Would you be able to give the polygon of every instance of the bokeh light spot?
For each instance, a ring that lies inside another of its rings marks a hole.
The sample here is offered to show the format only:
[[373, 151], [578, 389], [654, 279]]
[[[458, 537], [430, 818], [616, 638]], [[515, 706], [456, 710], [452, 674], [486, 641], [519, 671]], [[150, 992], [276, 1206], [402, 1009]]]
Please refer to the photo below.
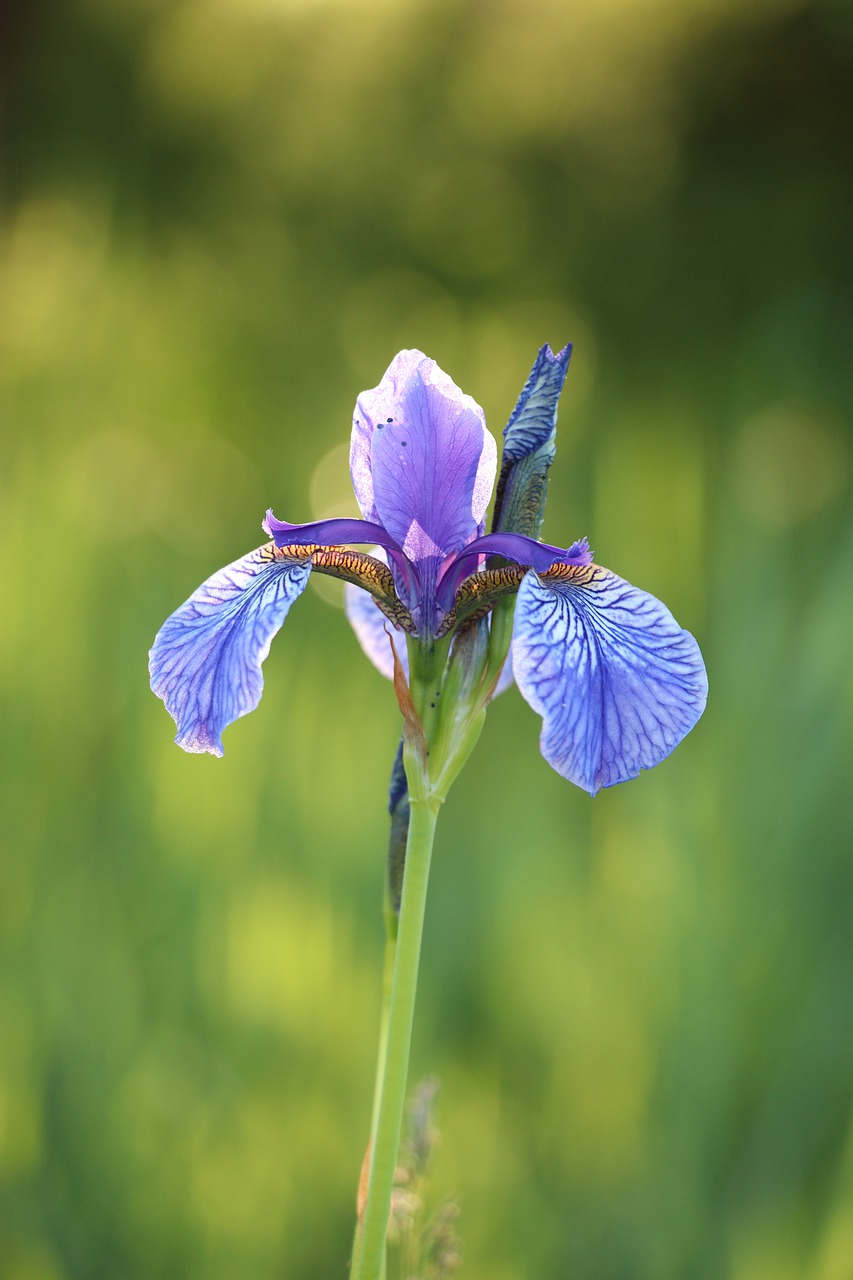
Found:
[[757, 524], [771, 531], [794, 527], [813, 517], [842, 494], [847, 486], [849, 464], [846, 443], [833, 417], [826, 411], [817, 407], [781, 402], [765, 409], [744, 424], [734, 442], [733, 477], [741, 507]]

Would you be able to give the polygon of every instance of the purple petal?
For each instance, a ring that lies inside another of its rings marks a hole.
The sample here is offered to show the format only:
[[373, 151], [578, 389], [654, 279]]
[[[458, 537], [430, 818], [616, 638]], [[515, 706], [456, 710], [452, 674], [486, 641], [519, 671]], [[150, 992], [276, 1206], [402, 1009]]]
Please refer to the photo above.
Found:
[[277, 546], [316, 544], [322, 546], [375, 543], [401, 551], [398, 544], [381, 525], [371, 523], [365, 520], [341, 518], [329, 519], [303, 524], [292, 524], [277, 519], [270, 508], [262, 524], [264, 531], [273, 538]]
[[490, 500], [496, 467], [496, 443], [486, 428], [482, 410], [431, 360], [418, 351], [402, 351], [392, 362], [378, 387], [361, 394], [356, 405], [351, 448], [351, 471], [356, 495], [365, 518], [379, 522], [415, 564], [437, 559], [458, 550], [475, 535]]
[[270, 508], [262, 524], [264, 531], [273, 539], [278, 547], [316, 544], [324, 546], [377, 543], [387, 550], [401, 599], [411, 608], [418, 596], [417, 574], [398, 544], [382, 526], [358, 519], [336, 518], [304, 524], [292, 524], [277, 519]]
[[507, 533], [494, 533], [475, 539], [446, 567], [439, 583], [438, 599], [443, 609], [449, 610], [459, 585], [464, 578], [477, 571], [479, 565], [471, 557], [500, 555], [519, 564], [529, 566], [541, 573], [560, 563], [581, 566], [591, 564], [592, 556], [587, 538], [576, 541], [567, 549], [561, 549], [520, 534]]
[[474, 555], [501, 555], [520, 564], [528, 565], [542, 573], [556, 563], [587, 565], [591, 563], [592, 557], [587, 538], [578, 540], [565, 549], [554, 546], [520, 534], [505, 532], [490, 534], [475, 540], [466, 547], [459, 557]]
[[699, 647], [692, 635], [680, 628], [667, 608], [658, 600], [598, 566], [567, 568], [558, 580], [544, 581], [531, 571], [525, 578], [518, 592], [512, 649], [516, 682], [529, 705], [544, 718], [540, 744], [543, 755], [558, 773], [592, 793], [630, 778], [664, 759], [700, 718], [706, 702], [707, 678]]
[[178, 726], [176, 741], [187, 752], [223, 754], [221, 734], [228, 725], [257, 706], [264, 686], [261, 668], [272, 639], [283, 623], [291, 605], [305, 588], [310, 572], [310, 561], [277, 560], [269, 543], [214, 574], [168, 619], [158, 633], [150, 653], [151, 688], [163, 701]]

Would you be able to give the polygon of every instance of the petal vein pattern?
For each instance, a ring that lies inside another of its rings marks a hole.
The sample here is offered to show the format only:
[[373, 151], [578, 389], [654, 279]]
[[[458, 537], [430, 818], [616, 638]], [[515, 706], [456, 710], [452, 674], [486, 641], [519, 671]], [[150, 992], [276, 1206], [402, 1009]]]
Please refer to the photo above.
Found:
[[164, 701], [178, 728], [175, 741], [187, 752], [222, 754], [221, 732], [233, 721], [257, 707], [263, 688], [262, 663], [294, 600], [303, 592], [312, 568], [309, 560], [284, 557], [269, 543], [218, 571], [204, 582], [159, 630], [151, 650], [149, 666], [152, 689]]
[[666, 757], [700, 718], [707, 698], [707, 677], [696, 640], [678, 624], [661, 602], [600, 566], [556, 566], [545, 574], [528, 573], [519, 589], [512, 646], [514, 677], [526, 701], [543, 717], [540, 751], [557, 772], [594, 795], [598, 790], [637, 776]]
[[375, 512], [383, 526], [414, 562], [459, 550], [475, 535], [490, 499], [496, 468], [496, 443], [486, 428], [482, 409], [428, 358], [418, 351], [404, 351], [395, 358], [378, 387], [361, 395], [356, 406], [351, 452], [351, 468], [355, 490], [363, 512], [373, 518]]

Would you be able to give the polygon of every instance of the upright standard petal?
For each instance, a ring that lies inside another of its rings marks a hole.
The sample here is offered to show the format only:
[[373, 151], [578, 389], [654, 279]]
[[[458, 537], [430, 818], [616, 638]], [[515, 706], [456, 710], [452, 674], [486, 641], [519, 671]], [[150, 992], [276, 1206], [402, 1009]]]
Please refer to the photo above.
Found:
[[356, 495], [366, 519], [379, 522], [415, 564], [435, 560], [457, 551], [476, 535], [490, 499], [496, 467], [496, 443], [486, 428], [482, 409], [431, 360], [418, 351], [401, 351], [392, 363], [377, 388], [362, 393], [356, 405], [351, 450], [351, 471]]
[[594, 795], [599, 789], [629, 779], [664, 759], [700, 718], [706, 702], [707, 678], [698, 644], [690, 633], [680, 628], [668, 609], [656, 598], [630, 585], [608, 570], [595, 565], [555, 567], [544, 574], [528, 573], [518, 591], [512, 648], [514, 676], [524, 698], [544, 718], [540, 744], [543, 755], [557, 772]]
[[221, 733], [230, 723], [257, 707], [263, 688], [262, 666], [272, 639], [283, 623], [291, 605], [306, 587], [311, 567], [310, 561], [281, 556], [273, 544], [267, 544], [212, 575], [165, 623], [155, 639], [150, 655], [151, 688], [164, 701], [178, 728], [175, 741], [187, 752], [223, 754]]

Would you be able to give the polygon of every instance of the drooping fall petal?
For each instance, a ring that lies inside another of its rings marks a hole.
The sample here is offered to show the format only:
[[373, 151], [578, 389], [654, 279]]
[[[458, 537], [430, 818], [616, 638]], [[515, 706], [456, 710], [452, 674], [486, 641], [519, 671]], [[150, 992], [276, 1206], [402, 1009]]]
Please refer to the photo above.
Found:
[[262, 664], [268, 653], [271, 640], [285, 620], [292, 603], [304, 591], [311, 569], [310, 561], [281, 557], [273, 544], [267, 544], [213, 574], [167, 619], [154, 640], [149, 663], [152, 690], [164, 701], [177, 726], [176, 742], [187, 752], [223, 754], [221, 734], [228, 725], [257, 706], [263, 689]]
[[524, 698], [542, 716], [541, 753], [557, 772], [591, 793], [631, 778], [662, 761], [697, 722], [705, 706], [708, 681], [698, 644], [659, 600], [597, 565], [557, 567], [544, 576], [528, 572], [518, 592], [512, 647], [515, 678]]

